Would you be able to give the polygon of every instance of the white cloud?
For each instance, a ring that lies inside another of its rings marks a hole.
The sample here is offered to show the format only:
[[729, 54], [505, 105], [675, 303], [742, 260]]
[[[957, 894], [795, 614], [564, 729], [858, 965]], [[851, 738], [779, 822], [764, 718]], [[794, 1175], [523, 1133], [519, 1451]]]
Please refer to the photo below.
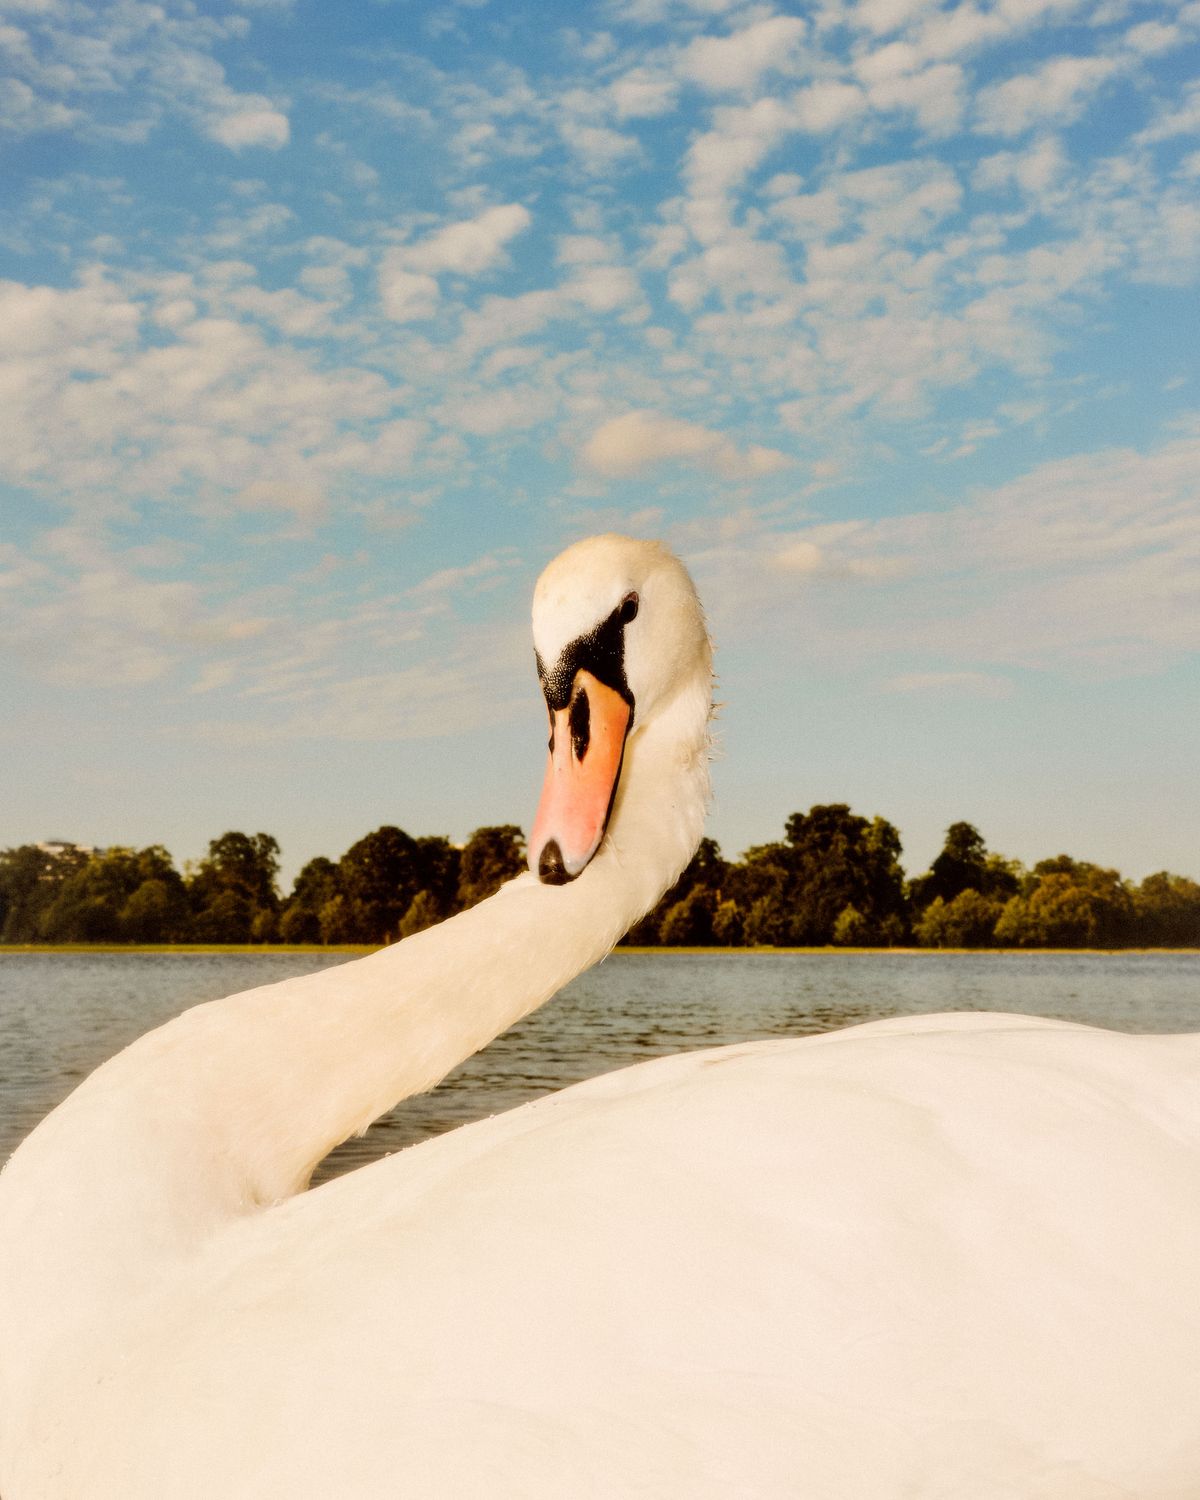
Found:
[[255, 242], [275, 235], [293, 222], [296, 216], [292, 210], [285, 205], [273, 202], [264, 202], [245, 207], [240, 203], [228, 212], [218, 215], [215, 223], [205, 236], [207, 248], [227, 256], [245, 253], [252, 248]]
[[698, 137], [691, 146], [686, 163], [686, 175], [695, 198], [718, 198], [732, 191], [795, 124], [793, 113], [777, 99], [764, 98], [749, 106], [722, 107], [714, 112], [712, 129]]
[[753, 89], [765, 71], [788, 72], [797, 67], [799, 48], [806, 32], [806, 24], [800, 17], [776, 16], [758, 22], [727, 37], [704, 36], [691, 41], [678, 61], [679, 76], [713, 91], [731, 90], [746, 91]]
[[235, 109], [210, 121], [206, 131], [213, 139], [233, 150], [240, 150], [245, 147], [260, 146], [275, 149], [285, 146], [289, 139], [289, 121], [285, 114], [262, 101]]
[[854, 71], [860, 80], [869, 86], [894, 80], [911, 74], [919, 69], [923, 59], [917, 49], [909, 42], [893, 41], [871, 51], [860, 54], [854, 61]]
[[1200, 268], [1200, 207], [1194, 191], [1171, 188], [1161, 193], [1153, 211], [1145, 214], [1134, 239], [1137, 262], [1132, 273], [1132, 280], [1170, 286], [1191, 286], [1195, 284]]
[[379, 270], [379, 289], [385, 315], [397, 322], [409, 322], [429, 319], [437, 313], [440, 296], [439, 284], [433, 276], [414, 273], [406, 268], [407, 256], [403, 250], [391, 250], [384, 255]]
[[434, 114], [427, 108], [413, 104], [382, 82], [363, 88], [351, 88], [339, 83], [322, 81], [313, 85], [313, 92], [316, 97], [334, 104], [373, 115], [398, 128], [435, 129], [437, 124]]
[[[310, 518], [319, 513], [324, 495], [350, 475], [369, 472], [375, 446], [388, 444], [393, 399], [388, 383], [373, 371], [322, 361], [317, 353], [269, 339], [252, 323], [232, 315], [236, 301], [276, 324], [306, 317], [307, 298], [257, 289], [241, 274], [206, 284], [176, 273], [160, 282], [153, 276], [123, 288], [97, 271], [71, 290], [0, 283], [0, 400], [6, 412], [5, 444], [0, 448], [0, 478], [49, 490], [80, 509], [115, 504], [120, 496], [166, 503], [179, 496], [192, 503], [284, 506]], [[159, 306], [178, 311], [154, 326], [149, 313]], [[403, 464], [402, 451], [392, 448], [390, 462]]]
[[[122, 555], [96, 526], [75, 524], [45, 532], [37, 544], [40, 557], [23, 556], [20, 587], [0, 592], [0, 622], [8, 647], [19, 652], [28, 670], [48, 681], [65, 686], [140, 685], [163, 679], [184, 657], [245, 635], [246, 622], [227, 606], [206, 602], [198, 584], [188, 578], [152, 579], [136, 563], [132, 552]], [[151, 554], [146, 563], [153, 571], [155, 560]]]
[[1184, 38], [1184, 33], [1178, 25], [1168, 24], [1155, 20], [1150, 20], [1131, 27], [1124, 37], [1124, 44], [1136, 52], [1149, 56], [1157, 55], [1179, 45]]
[[[13, 281], [0, 281], [0, 327], [3, 331], [3, 353], [7, 361], [29, 355], [78, 359], [80, 368], [94, 374], [113, 367], [120, 347], [136, 336], [140, 319], [139, 309], [102, 275], [88, 275], [80, 286], [66, 290], [48, 286], [29, 286]], [[31, 372], [10, 368], [15, 393], [17, 375]]]
[[1014, 77], [980, 91], [977, 102], [979, 128], [984, 132], [1002, 135], [1017, 135], [1039, 124], [1064, 125], [1072, 123], [1082, 115], [1092, 95], [1118, 71], [1119, 63], [1114, 57], [1063, 56], [1049, 60], [1032, 72]]
[[877, 553], [862, 545], [867, 530], [858, 521], [811, 526], [801, 533], [774, 539], [769, 559], [771, 566], [782, 573], [835, 580], [853, 579], [865, 582], [880, 582], [899, 577], [912, 571], [911, 561], [903, 556]]
[[[999, 692], [1020, 669], [1155, 670], [1196, 646], [1196, 468], [1167, 481], [1168, 454], [1111, 454], [984, 493], [979, 480], [1062, 447], [1069, 430], [1145, 431], [1147, 390], [1170, 413], [1186, 392], [1159, 393], [1187, 359], [1153, 360], [1161, 318], [1187, 319], [1186, 292], [1139, 297], [1137, 281], [1194, 289], [1200, 263], [1198, 96], [1179, 80], [1198, 11], [1114, 0], [835, 0], [780, 8], [755, 0], [634, 0], [653, 29], [626, 30], [616, 1], [524, 56], [517, 33], [485, 27], [429, 46], [420, 26], [370, 57], [275, 49], [273, 20], [237, 37], [228, 6], [62, 3], [11, 41], [17, 87], [0, 92], [10, 130], [73, 131], [70, 174], [18, 174], [2, 233], [8, 265], [47, 285], [0, 289], [0, 478], [22, 488], [23, 515], [48, 502], [144, 525], [155, 515], [192, 549], [181, 562], [0, 552], [0, 594], [20, 601], [1, 626], [11, 649], [37, 657], [30, 619], [51, 645], [37, 664], [81, 684], [106, 668], [149, 700], [175, 681], [174, 722], [205, 704], [259, 705], [266, 736], [443, 733], [460, 697], [493, 692], [451, 639], [454, 604], [510, 575], [468, 565], [414, 596], [411, 541], [446, 549], [450, 520], [486, 507], [496, 532], [565, 531], [598, 494], [609, 510], [586, 523], [691, 531], [694, 545], [748, 558], [727, 611], [733, 640], [748, 608], [823, 662], [867, 662], [867, 680], [910, 696]], [[289, 567], [333, 544], [370, 553], [289, 605], [279, 599]], [[152, 195], [190, 133], [210, 167], [164, 205]], [[214, 605], [214, 590], [257, 573], [268, 586], [234, 613]], [[841, 530], [808, 519], [815, 505], [859, 521]], [[1121, 332], [1131, 306], [1142, 321], [1135, 361]], [[1067, 132], [1089, 99], [1100, 130]], [[337, 224], [340, 245], [311, 234]]]
[[477, 437], [492, 437], [507, 433], [523, 432], [540, 425], [551, 415], [556, 403], [553, 394], [532, 384], [490, 390], [478, 390], [447, 400], [438, 410], [438, 416], [449, 426]]
[[463, 314], [459, 348], [464, 357], [470, 358], [486, 348], [528, 336], [539, 331], [552, 321], [565, 315], [568, 305], [557, 290], [546, 288], [519, 294], [511, 297], [491, 296], [484, 298], [478, 309]]
[[622, 119], [653, 118], [668, 113], [675, 107], [679, 86], [671, 76], [640, 68], [632, 70], [615, 81], [609, 88], [617, 116]]
[[488, 208], [471, 219], [450, 224], [414, 245], [406, 247], [400, 252], [411, 270], [432, 275], [448, 272], [461, 275], [475, 275], [493, 267], [502, 260], [507, 243], [530, 226], [531, 217], [527, 209], [515, 202]]
[[[487, 443], [452, 446], [456, 435], [501, 439], [522, 426], [553, 456], [565, 431], [588, 432], [615, 410], [706, 412], [704, 433], [728, 428], [734, 391], [757, 432], [839, 433], [847, 422], [933, 416], [941, 389], [968, 389], [983, 370], [1006, 364], [1021, 379], [1045, 379], [1083, 306], [1097, 312], [1119, 276], [1182, 285], [1193, 273], [1200, 224], [1176, 165], [1165, 183], [1131, 154], [1110, 153], [1104, 179], [1068, 161], [1058, 137], [1039, 132], [998, 154], [970, 137], [947, 154], [936, 139], [958, 122], [969, 85], [996, 76], [993, 62], [967, 69], [953, 59], [996, 39], [1047, 26], [1032, 54], [1052, 61], [982, 92], [988, 108], [1011, 104], [1008, 125], [1076, 107], [1117, 65], [1162, 105], [1151, 130], [1182, 130], [1191, 101], [1122, 58], [1116, 12], [1096, 34], [1109, 53], [1094, 58], [1057, 58], [1050, 30], [1080, 8], [1007, 2], [982, 9], [882, 0], [788, 16], [763, 7], [683, 12], [673, 0], [655, 37], [576, 39], [561, 75], [530, 74], [512, 57], [472, 76], [396, 56], [401, 85], [335, 93], [320, 82], [290, 103], [267, 71], [262, 96], [236, 93], [213, 58], [215, 32], [173, 30], [170, 51], [137, 63], [129, 46], [105, 53], [96, 78], [164, 93], [198, 130], [227, 119], [230, 146], [279, 143], [282, 128], [254, 125], [255, 110], [298, 122], [314, 101], [364, 113], [364, 132], [440, 126], [419, 143], [446, 192], [387, 227], [355, 216], [333, 175], [310, 185], [343, 215], [348, 252], [327, 262], [304, 248], [303, 204], [267, 156], [211, 216], [207, 244], [180, 240], [169, 254], [194, 283], [143, 294], [121, 279], [138, 323], [128, 350], [111, 350], [123, 395], [63, 378], [67, 439], [56, 459], [18, 433], [14, 449], [43, 476], [72, 453], [72, 479], [86, 484], [121, 467], [103, 447], [106, 419], [134, 457], [126, 478], [208, 490], [224, 462], [238, 504], [276, 503], [289, 493], [307, 517], [388, 462], [381, 435], [395, 407], [428, 425], [393, 461], [468, 465]], [[641, 153], [638, 165], [660, 173], [658, 218], [572, 170], [569, 193], [546, 184], [565, 132], [600, 172]], [[682, 82], [765, 92], [761, 98], [697, 100], [703, 111], [635, 135], [613, 127], [676, 109]], [[295, 376], [295, 458], [275, 477], [261, 455], [276, 451], [287, 378]], [[167, 400], [150, 375], [196, 392], [196, 420], [167, 433]], [[558, 270], [533, 271], [548, 246], [534, 238], [524, 190], [545, 208]], [[487, 158], [488, 172], [433, 156], [459, 134]], [[941, 451], [962, 453], [987, 434], [956, 416]], [[337, 388], [335, 421], [322, 426], [308, 404], [325, 382]], [[60, 197], [31, 238], [51, 244], [64, 211]], [[110, 218], [96, 252], [119, 259], [124, 241]], [[545, 373], [565, 349], [580, 358], [552, 386]], [[235, 355], [251, 370], [244, 408], [225, 418], [240, 399]], [[241, 267], [215, 276], [198, 262], [214, 252]], [[477, 280], [503, 268], [505, 297]], [[1147, 56], [1165, 37], [1147, 29], [1139, 44]], [[104, 340], [88, 337], [82, 357], [99, 358]], [[779, 172], [765, 190], [756, 177], [762, 166]], [[21, 420], [47, 434], [20, 398]], [[657, 329], [643, 340], [637, 325], [653, 316]], [[649, 254], [632, 254], [641, 224]]]
[[198, 695], [207, 693], [226, 686], [236, 678], [236, 664], [226, 661], [217, 661], [204, 664], [188, 692]]
[[577, 268], [574, 274], [561, 288], [563, 296], [578, 303], [593, 313], [608, 313], [635, 306], [641, 299], [640, 285], [635, 275], [626, 266], [610, 264], [594, 264]]
[[985, 191], [994, 191], [1012, 184], [1039, 200], [1066, 175], [1068, 162], [1060, 140], [1054, 136], [1045, 136], [1023, 151], [998, 153], [979, 161], [974, 174], [974, 186]]
[[582, 450], [583, 462], [594, 471], [608, 478], [631, 477], [666, 462], [676, 461], [715, 471], [726, 479], [751, 479], [779, 472], [791, 463], [786, 454], [756, 445], [741, 450], [724, 434], [692, 423], [641, 409], [611, 419], [595, 431]]
[[803, 539], [785, 543], [776, 553], [774, 559], [776, 565], [787, 571], [799, 573], [817, 573], [826, 566], [826, 556], [822, 549], [813, 541]]
[[[232, 289], [228, 294], [227, 301], [229, 306], [262, 320], [290, 337], [301, 338], [348, 335], [352, 330], [338, 328], [333, 318], [333, 310], [328, 302], [307, 297], [289, 288], [268, 291], [256, 286], [243, 286]], [[194, 316], [194, 304], [173, 301], [158, 311], [156, 320], [165, 326], [180, 328]]]
[[0, 86], [0, 130], [19, 136], [46, 131], [66, 129], [78, 122], [81, 117], [80, 111], [69, 107], [60, 101], [39, 95], [22, 78], [6, 77]]
[[886, 690], [893, 693], [952, 694], [995, 699], [1010, 697], [1014, 688], [1011, 679], [991, 674], [971, 671], [929, 671], [903, 673], [892, 676], [883, 684]]
[[562, 120], [559, 127], [562, 137], [588, 172], [596, 176], [605, 176], [622, 161], [637, 154], [640, 148], [636, 139], [605, 126], [568, 117]]
[[491, 206], [472, 218], [451, 223], [418, 242], [391, 248], [381, 259], [378, 281], [381, 300], [386, 316], [399, 323], [431, 319], [439, 309], [441, 290], [438, 275], [476, 276], [493, 268], [504, 261], [507, 244], [530, 225], [531, 215], [520, 203]]
[[935, 10], [919, 29], [913, 44], [916, 59], [923, 61], [946, 61], [957, 58], [981, 48], [984, 43], [1004, 34], [1007, 28], [1000, 16], [993, 11], [982, 11], [972, 4], [964, 3], [947, 10]]
[[613, 259], [613, 244], [595, 235], [576, 235], [559, 236], [556, 246], [556, 258], [559, 263], [572, 265], [595, 264]]
[[608, 252], [608, 247], [592, 240], [585, 253], [580, 236], [568, 241], [575, 248], [565, 256], [568, 273], [558, 285], [509, 296], [488, 296], [477, 309], [464, 311], [456, 353], [467, 361], [499, 344], [507, 344], [543, 330], [549, 324], [592, 314], [609, 314], [623, 310], [623, 316], [635, 322], [646, 316], [641, 289], [637, 276], [627, 266], [584, 257]]
[[1153, 671], [1200, 649], [1200, 428], [1145, 452], [1114, 448], [1041, 464], [1013, 482], [980, 493], [945, 511], [814, 527], [788, 537], [762, 533], [752, 562], [773, 610], [783, 597], [768, 587], [770, 577], [805, 576], [852, 581], [870, 576], [852, 565], [869, 561], [877, 583], [869, 619], [849, 596], [840, 605], [836, 592], [825, 592], [813, 649], [863, 651], [882, 661], [893, 652], [937, 654], [937, 668], [903, 673], [910, 691], [939, 686], [934, 678], [947, 672], [992, 673], [995, 666], [1054, 667], [1089, 673]]
[[439, 570], [412, 587], [410, 592], [417, 596], [438, 596], [458, 592], [468, 583], [475, 590], [482, 586], [494, 586], [501, 576], [516, 565], [517, 559], [511, 553], [491, 553], [480, 557], [471, 563]]
[[0, 122], [16, 132], [69, 128], [81, 135], [128, 144], [144, 144], [165, 117], [179, 116], [201, 133], [235, 151], [254, 146], [277, 149], [289, 141], [289, 119], [279, 104], [261, 95], [236, 93], [212, 53], [220, 43], [243, 40], [249, 28], [244, 16], [201, 16], [191, 8], [127, 4], [88, 7], [24, 6], [24, 31], [9, 27], [0, 36], [9, 41], [16, 76], [4, 81]]
[[1134, 139], [1140, 142], [1153, 143], [1186, 134], [1200, 133], [1200, 81], [1192, 83], [1186, 87], [1182, 104], [1160, 110], [1156, 119]]
[[833, 80], [817, 82], [796, 95], [795, 103], [796, 117], [799, 127], [813, 134], [820, 134], [834, 130], [862, 113], [867, 107], [867, 95], [855, 85]]
[[[315, 740], [392, 742], [470, 732], [484, 725], [494, 728], [517, 713], [523, 697], [513, 692], [513, 681], [527, 681], [528, 639], [527, 626], [469, 626], [457, 621], [453, 639], [427, 640], [430, 619], [452, 618], [443, 605], [451, 589], [471, 585], [450, 568], [444, 585], [421, 598], [422, 611], [404, 610], [390, 600], [373, 599], [355, 607], [336, 600], [325, 619], [305, 618], [290, 652], [263, 653], [253, 664], [251, 682], [241, 693], [263, 706], [259, 717], [188, 726], [188, 734], [224, 743], [256, 744]], [[363, 670], [363, 659], [349, 646], [367, 644], [377, 660], [393, 657], [397, 641], [406, 644], [404, 664], [389, 670]], [[501, 576], [482, 575], [477, 585], [484, 587]]]
[[852, 19], [855, 24], [863, 27], [878, 35], [884, 35], [899, 29], [933, 8], [932, 0], [862, 0], [853, 10]]
[[944, 63], [931, 66], [919, 72], [880, 79], [869, 87], [869, 98], [872, 108], [878, 111], [900, 110], [911, 111], [920, 127], [931, 135], [942, 136], [950, 134], [959, 127], [965, 111], [966, 87], [963, 71], [955, 64]]

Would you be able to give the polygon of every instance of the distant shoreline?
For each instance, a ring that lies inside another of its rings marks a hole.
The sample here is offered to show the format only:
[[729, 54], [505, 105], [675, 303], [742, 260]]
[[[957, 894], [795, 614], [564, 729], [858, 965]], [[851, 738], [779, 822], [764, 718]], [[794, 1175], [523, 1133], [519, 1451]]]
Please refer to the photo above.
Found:
[[[973, 956], [1040, 955], [1113, 957], [1164, 954], [1179, 956], [1200, 955], [1200, 947], [1123, 947], [1119, 948], [1007, 947], [944, 948], [911, 946], [863, 947], [830, 945], [814, 947], [728, 946], [639, 946], [616, 947], [606, 956], [719, 956], [732, 955], [783, 956], [808, 955]], [[35, 955], [67, 953], [201, 955], [331, 954], [364, 955], [379, 951], [381, 945], [261, 944], [196, 944], [42, 943], [38, 944], [0, 943], [0, 955]]]
[[365, 955], [379, 950], [381, 945], [264, 943], [258, 944], [151, 943], [65, 942], [61, 943], [0, 943], [0, 954], [107, 953], [121, 954], [142, 953], [193, 955], [224, 954], [313, 953], [339, 953]]

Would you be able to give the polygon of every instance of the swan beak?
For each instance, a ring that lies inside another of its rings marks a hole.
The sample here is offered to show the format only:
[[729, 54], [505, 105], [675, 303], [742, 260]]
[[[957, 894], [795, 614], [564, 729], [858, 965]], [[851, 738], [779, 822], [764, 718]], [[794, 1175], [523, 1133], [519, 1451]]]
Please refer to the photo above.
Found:
[[550, 711], [551, 734], [545, 778], [529, 844], [529, 864], [544, 884], [564, 884], [579, 875], [599, 848], [605, 832], [618, 785], [626, 736], [630, 727], [631, 707], [624, 697], [582, 668], [575, 675], [568, 707]]

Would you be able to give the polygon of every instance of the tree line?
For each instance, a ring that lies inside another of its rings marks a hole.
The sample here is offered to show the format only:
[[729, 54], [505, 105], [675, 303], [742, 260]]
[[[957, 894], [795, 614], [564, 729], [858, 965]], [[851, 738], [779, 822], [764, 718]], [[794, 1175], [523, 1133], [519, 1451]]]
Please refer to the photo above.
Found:
[[[860, 817], [844, 804], [829, 804], [787, 818], [783, 840], [751, 848], [737, 861], [726, 861], [715, 841], [705, 838], [679, 880], [624, 940], [635, 945], [1016, 947], [1020, 948], [1200, 946], [1200, 883], [1164, 870], [1134, 885], [1116, 871], [1060, 854], [1028, 868], [989, 850], [975, 826], [956, 821], [928, 872], [909, 879], [901, 866], [900, 834], [886, 819]], [[390, 824], [360, 838], [337, 860], [317, 856], [303, 867], [286, 897], [279, 890], [279, 844], [270, 834], [229, 832], [209, 842], [207, 856], [180, 871], [165, 847], [87, 851], [71, 845], [25, 845], [0, 851], [0, 942], [381, 944], [401, 939], [477, 903], [526, 866], [524, 837], [515, 824], [478, 828], [461, 848], [440, 835], [415, 838]]]

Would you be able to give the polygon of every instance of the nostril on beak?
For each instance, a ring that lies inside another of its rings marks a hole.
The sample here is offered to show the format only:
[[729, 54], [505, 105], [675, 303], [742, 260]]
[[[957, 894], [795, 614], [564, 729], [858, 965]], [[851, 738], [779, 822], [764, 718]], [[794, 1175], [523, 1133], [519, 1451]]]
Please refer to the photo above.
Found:
[[550, 839], [542, 849], [538, 863], [538, 876], [543, 883], [558, 885], [567, 883], [574, 877], [566, 870], [560, 847], [555, 839]]

